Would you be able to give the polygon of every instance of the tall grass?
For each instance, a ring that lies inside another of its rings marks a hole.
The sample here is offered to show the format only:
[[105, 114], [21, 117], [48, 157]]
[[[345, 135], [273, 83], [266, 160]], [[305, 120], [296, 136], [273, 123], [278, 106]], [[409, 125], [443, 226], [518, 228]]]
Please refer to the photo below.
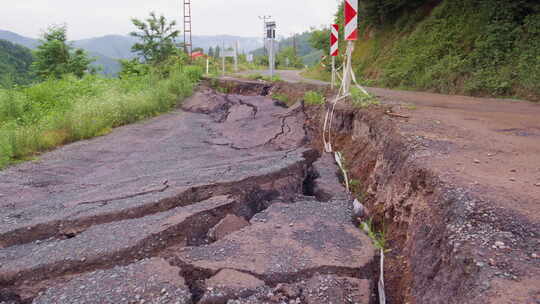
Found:
[[49, 80], [30, 87], [0, 90], [0, 168], [19, 160], [23, 160], [37, 153], [63, 144], [106, 134], [113, 128], [166, 112], [175, 107], [177, 103], [192, 94], [194, 86], [202, 75], [202, 68], [178, 65], [168, 71], [166, 79], [158, 73], [141, 76], [130, 76], [119, 79], [105, 79], [90, 74], [81, 79], [68, 76], [60, 80]]
[[540, 6], [537, 1], [527, 0], [506, 1], [502, 0], [440, 0], [433, 10], [432, 1], [422, 0], [426, 5], [417, 9], [404, 9], [400, 18], [386, 18], [384, 23], [375, 27], [363, 23], [360, 27], [363, 39], [358, 39], [353, 59], [357, 76], [374, 80], [376, 86], [425, 90], [444, 93], [502, 97], [516, 97], [534, 101], [540, 101]]

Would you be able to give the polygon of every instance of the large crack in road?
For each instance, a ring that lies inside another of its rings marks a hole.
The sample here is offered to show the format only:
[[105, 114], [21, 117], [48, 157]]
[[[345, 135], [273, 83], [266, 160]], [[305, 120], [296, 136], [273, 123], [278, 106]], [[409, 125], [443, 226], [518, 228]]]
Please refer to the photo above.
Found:
[[[183, 109], [142, 123], [120, 128], [108, 136], [69, 145], [45, 155], [40, 161], [18, 165], [0, 173], [0, 186], [2, 215], [0, 222], [0, 303], [330, 303], [372, 303], [374, 298], [374, 249], [369, 238], [352, 224], [348, 198], [336, 175], [337, 167], [328, 157], [318, 158], [318, 153], [306, 145], [305, 112], [300, 103], [289, 109], [267, 97], [225, 94], [203, 87], [183, 104]], [[268, 91], [266, 86], [257, 90]]]

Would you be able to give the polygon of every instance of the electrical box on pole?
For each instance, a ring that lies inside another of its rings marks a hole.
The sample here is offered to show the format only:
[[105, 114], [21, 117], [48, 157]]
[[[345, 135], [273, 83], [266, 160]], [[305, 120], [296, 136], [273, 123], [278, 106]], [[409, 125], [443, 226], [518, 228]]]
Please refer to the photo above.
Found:
[[269, 67], [270, 77], [274, 77], [275, 61], [275, 55], [274, 44], [276, 36], [276, 22], [272, 21], [268, 21], [265, 25], [266, 31], [266, 38], [269, 42]]

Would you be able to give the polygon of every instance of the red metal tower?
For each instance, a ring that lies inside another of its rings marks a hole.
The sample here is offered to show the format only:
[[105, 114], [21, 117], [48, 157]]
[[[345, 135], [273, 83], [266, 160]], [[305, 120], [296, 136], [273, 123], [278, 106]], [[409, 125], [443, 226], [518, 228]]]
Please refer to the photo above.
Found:
[[191, 7], [191, 0], [180, 0], [184, 3], [183, 7], [184, 23], [184, 46], [186, 51], [191, 57], [192, 53], [192, 28]]

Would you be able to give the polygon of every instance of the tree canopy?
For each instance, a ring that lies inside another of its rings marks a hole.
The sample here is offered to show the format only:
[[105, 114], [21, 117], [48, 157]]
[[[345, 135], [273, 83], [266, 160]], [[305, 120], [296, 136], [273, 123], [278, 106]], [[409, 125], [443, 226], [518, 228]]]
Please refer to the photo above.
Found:
[[141, 20], [134, 18], [132, 20], [133, 25], [137, 28], [137, 31], [131, 32], [130, 35], [140, 40], [132, 46], [132, 51], [138, 53], [146, 63], [157, 64], [162, 63], [178, 51], [175, 42], [175, 40], [181, 32], [175, 29], [176, 25], [175, 21], [168, 22], [166, 18], [162, 15], [158, 16], [152, 11], [146, 20]]
[[8, 87], [14, 84], [19, 84], [23, 85], [31, 82], [33, 78], [30, 71], [33, 60], [33, 56], [30, 50], [22, 46], [14, 44], [5, 40], [0, 40], [0, 86]]
[[51, 26], [43, 35], [41, 42], [34, 54], [35, 60], [32, 67], [37, 76], [43, 79], [51, 77], [60, 78], [66, 74], [73, 74], [81, 78], [87, 71], [92, 71], [89, 66], [93, 59], [90, 59], [84, 50], [80, 49], [75, 49], [67, 42], [67, 30], [66, 26]]

